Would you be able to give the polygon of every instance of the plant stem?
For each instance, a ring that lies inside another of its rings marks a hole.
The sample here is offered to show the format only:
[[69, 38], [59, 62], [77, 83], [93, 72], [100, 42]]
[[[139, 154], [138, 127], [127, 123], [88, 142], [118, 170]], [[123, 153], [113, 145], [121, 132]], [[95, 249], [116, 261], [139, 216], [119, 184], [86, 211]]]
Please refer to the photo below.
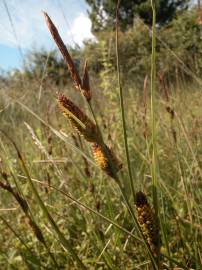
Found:
[[130, 182], [130, 185], [134, 201], [135, 201], [135, 191], [132, 173], [130, 159], [129, 155], [128, 142], [126, 126], [125, 115], [124, 105], [123, 96], [123, 91], [121, 83], [120, 72], [119, 53], [119, 38], [118, 31], [119, 21], [118, 14], [119, 10], [120, 0], [117, 1], [116, 16], [116, 52], [117, 68], [117, 72], [118, 84], [119, 92], [120, 104], [122, 120], [122, 124], [124, 140], [125, 151], [126, 155], [128, 170]]
[[[155, 107], [156, 83], [156, 9], [155, 0], [151, 0], [152, 12], [153, 17], [152, 24], [152, 45], [151, 66], [151, 121], [152, 141], [152, 163], [151, 167], [152, 179], [153, 207], [154, 205], [155, 214], [156, 226], [160, 225], [159, 224], [159, 213], [158, 200], [158, 196], [157, 169], [157, 142], [156, 125], [156, 121], [155, 116], [156, 118]], [[158, 256], [157, 261], [159, 261], [159, 250], [158, 252]], [[160, 241], [158, 241], [158, 247], [160, 247]]]

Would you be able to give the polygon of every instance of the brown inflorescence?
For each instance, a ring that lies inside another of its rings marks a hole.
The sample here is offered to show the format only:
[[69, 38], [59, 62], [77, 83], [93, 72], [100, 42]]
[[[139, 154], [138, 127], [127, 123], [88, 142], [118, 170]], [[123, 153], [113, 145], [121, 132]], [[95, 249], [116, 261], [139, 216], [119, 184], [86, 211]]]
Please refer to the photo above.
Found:
[[35, 221], [30, 218], [29, 220], [29, 224], [33, 231], [35, 235], [38, 240], [39, 241], [44, 244], [45, 244], [45, 240], [42, 232], [38, 225], [37, 225]]
[[[116, 174], [122, 166], [113, 153], [104, 143], [100, 132], [98, 127], [87, 117], [85, 113], [78, 108], [71, 100], [63, 95], [59, 95], [58, 100], [59, 106], [65, 116], [67, 116], [74, 129], [81, 135], [89, 142], [93, 144], [93, 150], [95, 158], [100, 168], [116, 180]], [[64, 43], [59, 34], [57, 29], [47, 13], [44, 12], [46, 23], [54, 40], [58, 47], [66, 63], [70, 73], [72, 79], [76, 87], [82, 94], [89, 103], [91, 99], [92, 93], [90, 87], [90, 83], [88, 71], [87, 62], [85, 62], [84, 67], [84, 71], [82, 81], [72, 59]]]
[[156, 221], [154, 212], [147, 200], [146, 196], [143, 192], [139, 191], [141, 192], [136, 193], [136, 206], [138, 218], [138, 222], [141, 228], [147, 242], [150, 247], [152, 252], [154, 256], [157, 256], [159, 247], [159, 227]]
[[102, 148], [99, 144], [95, 143], [93, 145], [93, 152], [95, 160], [99, 167], [104, 171], [110, 176], [114, 178], [116, 178], [116, 173], [120, 170], [122, 166], [120, 162], [119, 162], [114, 154], [111, 149], [109, 149], [105, 144]]
[[92, 143], [94, 157], [98, 166], [110, 176], [116, 179], [116, 173], [120, 170], [122, 166], [110, 148], [102, 142], [101, 136], [95, 124], [88, 118], [86, 114], [81, 111], [78, 106], [74, 104], [71, 100], [63, 95], [59, 95], [58, 100], [59, 106], [65, 116], [67, 116], [71, 123], [74, 129], [81, 135], [89, 142]]
[[88, 69], [87, 62], [85, 62], [84, 67], [84, 71], [82, 83], [82, 89], [83, 95], [87, 98], [85, 99], [89, 102], [91, 100], [92, 94], [90, 87], [90, 82], [89, 78]]
[[81, 89], [81, 80], [78, 72], [70, 55], [64, 43], [59, 34], [57, 29], [52, 21], [46, 12], [44, 12], [46, 23], [50, 31], [52, 36], [60, 51], [67, 66], [71, 76], [76, 88], [79, 90]]
[[99, 134], [96, 126], [87, 116], [84, 112], [80, 110], [78, 106], [74, 104], [71, 100], [63, 95], [59, 95], [58, 100], [59, 106], [65, 116], [67, 116], [71, 123], [74, 129], [81, 135], [89, 142], [94, 142], [98, 140], [99, 138]]
[[83, 78], [81, 81], [81, 79], [75, 65], [73, 60], [66, 47], [62, 39], [59, 34], [57, 29], [52, 21], [46, 12], [44, 12], [46, 23], [54, 40], [58, 47], [62, 55], [65, 62], [66, 63], [72, 79], [77, 90], [79, 90], [84, 96], [88, 102], [91, 100], [91, 95], [92, 97], [90, 86], [90, 84], [88, 72], [87, 64], [85, 61]]
[[29, 224], [31, 227], [37, 239], [44, 244], [45, 244], [45, 241], [42, 232], [36, 223], [32, 218], [29, 212], [29, 207], [27, 201], [17, 192], [13, 189], [9, 183], [4, 183], [0, 181], [0, 188], [1, 188], [7, 191], [11, 194], [12, 194], [15, 199], [16, 200], [23, 211], [26, 217], [27, 219], [28, 217]]

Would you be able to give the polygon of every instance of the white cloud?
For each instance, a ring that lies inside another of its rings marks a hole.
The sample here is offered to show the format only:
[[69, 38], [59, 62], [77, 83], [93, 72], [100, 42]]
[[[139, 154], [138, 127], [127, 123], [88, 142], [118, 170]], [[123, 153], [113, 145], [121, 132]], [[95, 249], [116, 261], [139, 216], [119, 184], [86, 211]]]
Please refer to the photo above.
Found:
[[91, 32], [91, 23], [90, 19], [84, 14], [82, 13], [74, 20], [71, 31], [74, 38], [74, 40], [77, 44], [82, 45], [82, 41], [86, 39], [94, 39], [94, 37], [92, 33]]
[[15, 47], [19, 44], [23, 48], [29, 49], [33, 46], [37, 48], [43, 47], [48, 48], [53, 48], [54, 45], [44, 21], [42, 10], [46, 11], [56, 25], [65, 43], [72, 45], [75, 43], [82, 45], [83, 39], [93, 38], [91, 31], [91, 23], [87, 15], [83, 3], [80, 7], [79, 1], [69, 0], [64, 1], [60, 0], [12, 0], [6, 1], [14, 26], [18, 40], [17, 42], [4, 5], [2, 0], [0, 4], [0, 11], [1, 15], [0, 20], [0, 43], [8, 46]]

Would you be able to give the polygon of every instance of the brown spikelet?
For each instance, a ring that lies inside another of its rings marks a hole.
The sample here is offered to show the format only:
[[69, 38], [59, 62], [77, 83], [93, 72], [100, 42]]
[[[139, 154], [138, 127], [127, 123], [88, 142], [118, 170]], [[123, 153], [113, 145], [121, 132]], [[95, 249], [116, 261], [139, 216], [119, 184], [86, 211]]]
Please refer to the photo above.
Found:
[[177, 133], [174, 127], [174, 119], [176, 115], [175, 110], [173, 108], [172, 109], [170, 105], [167, 105], [166, 107], [166, 111], [169, 113], [170, 117], [170, 126], [171, 132], [173, 139], [174, 142], [177, 143]]
[[84, 136], [85, 139], [90, 142], [97, 142], [99, 139], [99, 134], [95, 124], [79, 109], [79, 107], [74, 104], [71, 100], [67, 98], [63, 95], [59, 95], [58, 100], [59, 106], [65, 116], [67, 116], [75, 130], [81, 135]]
[[110, 176], [114, 178], [116, 178], [115, 174], [120, 170], [122, 166], [118, 160], [115, 156], [111, 149], [109, 149], [106, 145], [103, 147], [96, 143], [94, 143], [93, 146], [93, 152], [95, 160], [99, 167], [104, 171]]
[[158, 253], [159, 239], [159, 230], [158, 226], [155, 221], [155, 217], [154, 212], [148, 202], [146, 196], [143, 192], [139, 191], [141, 192], [136, 193], [136, 206], [138, 217], [138, 222], [147, 241], [155, 257]]
[[52, 140], [52, 136], [49, 134], [47, 139], [48, 143], [48, 153], [51, 157], [52, 153], [52, 149], [53, 151], [52, 147], [53, 149]]
[[89, 102], [90, 101], [92, 96], [90, 86], [89, 76], [88, 71], [87, 62], [85, 62], [84, 67], [84, 71], [82, 83], [82, 87], [83, 95], [87, 98], [85, 99]]
[[175, 113], [174, 108], [173, 110], [170, 106], [166, 106], [166, 110], [170, 115], [171, 120], [173, 120], [175, 116]]
[[9, 183], [4, 183], [0, 181], [0, 188], [1, 188], [8, 191], [9, 193], [13, 195], [13, 196], [20, 206], [23, 211], [25, 215], [28, 220], [28, 222], [34, 233], [36, 237], [41, 243], [45, 244], [45, 241], [42, 232], [38, 226], [35, 222], [31, 217], [28, 211], [29, 211], [29, 208], [27, 202], [19, 193], [14, 191], [14, 190]]
[[43, 12], [46, 22], [47, 25], [53, 38], [59, 49], [67, 66], [71, 76], [76, 88], [79, 90], [81, 89], [81, 80], [78, 72], [70, 55], [66, 47], [59, 34], [57, 29], [50, 18], [46, 12]]
[[28, 206], [27, 201], [23, 198], [22, 197], [18, 192], [16, 192], [8, 182], [6, 183], [4, 183], [0, 181], [0, 188], [1, 188], [7, 191], [11, 194], [12, 194], [12, 195], [18, 203], [26, 215], [28, 212]]
[[24, 198], [21, 197], [23, 196], [18, 195], [20, 194], [16, 192], [12, 192], [12, 193], [16, 200], [17, 201], [24, 212], [26, 215], [28, 212], [29, 208], [27, 202]]
[[35, 235], [38, 240], [39, 241], [44, 244], [45, 244], [45, 240], [44, 238], [41, 230], [35, 222], [36, 221], [33, 221], [30, 217], [29, 222], [29, 224], [33, 231]]
[[8, 192], [12, 193], [13, 191], [12, 186], [11, 188], [10, 184], [6, 183], [4, 183], [0, 181], [0, 188], [1, 188], [8, 191]]

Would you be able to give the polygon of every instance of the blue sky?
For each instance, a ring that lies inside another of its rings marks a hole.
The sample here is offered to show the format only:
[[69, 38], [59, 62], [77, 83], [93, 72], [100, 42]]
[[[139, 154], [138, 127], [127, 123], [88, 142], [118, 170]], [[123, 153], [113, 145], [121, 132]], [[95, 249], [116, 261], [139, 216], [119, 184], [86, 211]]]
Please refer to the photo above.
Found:
[[[87, 11], [88, 7], [84, 0], [8, 0], [0, 0], [0, 7], [0, 68], [7, 71], [21, 66], [22, 62], [22, 56], [19, 47], [21, 48], [23, 54], [25, 54], [30, 50], [34, 48], [37, 49], [43, 48], [48, 49], [53, 49], [55, 46], [46, 27], [41, 10], [46, 11], [55, 23], [65, 43], [71, 45], [77, 44], [82, 45], [83, 39], [93, 38], [91, 31], [91, 23], [88, 17]], [[9, 18], [10, 15], [11, 21]]]

